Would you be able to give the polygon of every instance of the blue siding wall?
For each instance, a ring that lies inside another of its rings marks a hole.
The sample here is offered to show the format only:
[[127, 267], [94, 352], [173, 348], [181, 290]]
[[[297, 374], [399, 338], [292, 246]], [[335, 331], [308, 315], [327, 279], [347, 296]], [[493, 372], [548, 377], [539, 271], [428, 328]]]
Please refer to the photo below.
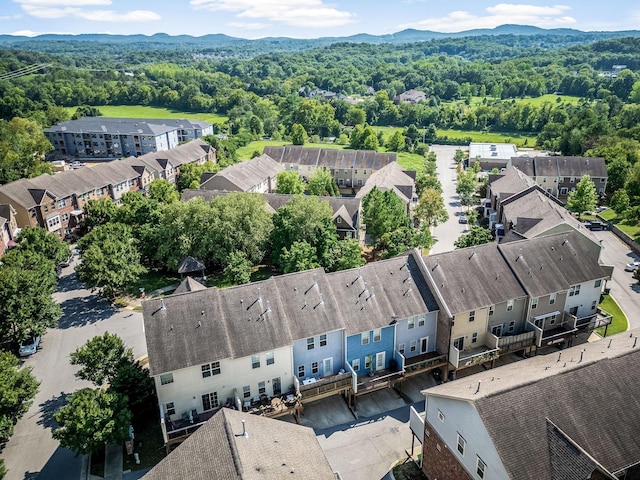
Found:
[[361, 334], [352, 335], [347, 338], [347, 360], [351, 365], [354, 359], [360, 359], [360, 369], [357, 373], [360, 375], [367, 374], [368, 370], [365, 367], [365, 359], [368, 355], [372, 355], [375, 363], [375, 355], [380, 352], [385, 351], [385, 368], [389, 368], [389, 361], [393, 358], [394, 350], [394, 326], [382, 327], [381, 340], [377, 342], [373, 342], [373, 331], [366, 332], [369, 336], [369, 343], [365, 345], [361, 345]]
[[[419, 315], [412, 317], [415, 326], [411, 329], [408, 328], [409, 323], [408, 319], [398, 320], [396, 327], [396, 349], [403, 343], [405, 347], [404, 357], [409, 358], [426, 352], [420, 352], [420, 338], [429, 337], [428, 343], [427, 352], [432, 352], [436, 350], [436, 334], [437, 312], [431, 312], [425, 315]], [[411, 340], [417, 340], [417, 347], [415, 352], [410, 352], [410, 346]], [[419, 326], [420, 319], [424, 319], [424, 326]]]
[[[304, 366], [304, 376], [297, 378], [316, 377], [316, 378], [335, 374], [344, 367], [343, 363], [344, 355], [344, 330], [327, 333], [327, 346], [320, 346], [320, 335], [314, 337], [314, 348], [309, 350], [307, 346], [307, 338], [296, 340], [293, 345], [293, 356], [294, 370], [293, 375], [298, 376], [299, 366]], [[327, 358], [332, 358], [333, 370], [329, 372], [325, 372], [323, 362]], [[318, 373], [312, 373], [312, 362], [318, 362]]]

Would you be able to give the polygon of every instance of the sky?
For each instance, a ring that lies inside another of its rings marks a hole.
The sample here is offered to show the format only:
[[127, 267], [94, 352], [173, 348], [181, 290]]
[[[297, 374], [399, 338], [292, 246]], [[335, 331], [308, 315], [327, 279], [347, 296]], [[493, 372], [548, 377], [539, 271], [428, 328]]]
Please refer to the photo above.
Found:
[[533, 25], [543, 28], [570, 28], [587, 31], [640, 29], [640, 0], [586, 0], [530, 1], [523, 3], [502, 3], [480, 0], [191, 0], [0, 0], [0, 33], [31, 36], [47, 33], [75, 34], [86, 33], [143, 34], [166, 33], [172, 35], [186, 34], [196, 36], [218, 33], [244, 38], [283, 36], [295, 38], [312, 38], [367, 33], [377, 35], [394, 33], [409, 28], [442, 32], [455, 32], [478, 28], [491, 28], [505, 24]]

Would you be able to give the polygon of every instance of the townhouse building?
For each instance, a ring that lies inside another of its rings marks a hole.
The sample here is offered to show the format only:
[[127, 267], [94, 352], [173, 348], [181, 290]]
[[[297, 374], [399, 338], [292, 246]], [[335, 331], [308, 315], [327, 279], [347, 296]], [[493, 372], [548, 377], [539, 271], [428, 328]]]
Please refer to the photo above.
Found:
[[2, 256], [9, 248], [15, 244], [14, 239], [18, 232], [19, 232], [15, 218], [16, 212], [11, 204], [0, 204], [0, 256]]
[[640, 411], [635, 404], [640, 392], [640, 355], [636, 343], [639, 331], [635, 330], [631, 335], [624, 333], [550, 354], [537, 356], [467, 377], [464, 381], [449, 382], [423, 391], [425, 398], [425, 420], [412, 411], [412, 430], [423, 442], [421, 463], [423, 472], [430, 478], [446, 480], [527, 480], [604, 479], [637, 478], [640, 474], [640, 443], [637, 433], [640, 422]]
[[416, 172], [412, 171], [405, 171], [397, 162], [393, 162], [374, 172], [366, 181], [363, 187], [359, 189], [356, 194], [356, 198], [364, 198], [374, 187], [382, 191], [391, 190], [398, 196], [405, 206], [406, 214], [410, 215], [418, 200], [415, 185], [415, 178]]
[[109, 160], [172, 149], [182, 143], [214, 133], [212, 125], [205, 122], [185, 120], [112, 118], [102, 117], [84, 117], [80, 119], [64, 122], [43, 131], [54, 147], [54, 151], [57, 156], [96, 160]]
[[574, 190], [576, 185], [584, 175], [588, 175], [595, 185], [597, 193], [601, 196], [605, 194], [608, 175], [604, 158], [598, 157], [552, 156], [538, 156], [534, 157], [518, 157], [512, 158], [510, 164], [516, 167], [530, 177], [548, 193], [566, 202], [569, 193]]
[[335, 180], [341, 192], [353, 194], [364, 185], [372, 174], [390, 163], [397, 161], [397, 153], [382, 153], [366, 150], [346, 150], [307, 148], [300, 146], [266, 146], [263, 153], [283, 165], [286, 170], [296, 170], [300, 176], [306, 180], [318, 169], [328, 169]]
[[270, 193], [275, 192], [277, 185], [276, 177], [279, 172], [285, 170], [283, 166], [265, 154], [250, 160], [240, 162], [225, 168], [213, 175], [205, 174], [206, 176], [201, 183], [200, 189], [205, 190], [211, 190], [234, 191], [258, 193]]

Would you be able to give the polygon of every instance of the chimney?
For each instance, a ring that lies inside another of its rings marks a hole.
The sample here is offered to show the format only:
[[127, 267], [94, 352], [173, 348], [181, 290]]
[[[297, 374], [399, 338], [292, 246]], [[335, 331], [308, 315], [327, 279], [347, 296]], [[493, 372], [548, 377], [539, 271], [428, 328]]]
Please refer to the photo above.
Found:
[[478, 394], [480, 390], [481, 386], [481, 380], [478, 380], [477, 390], [476, 390], [475, 394]]
[[242, 422], [243, 431], [242, 436], [246, 438], [250, 437], [249, 436], [248, 432], [246, 430], [245, 421], [244, 419], [240, 422]]
[[161, 297], [161, 304], [160, 309], [161, 311], [165, 311], [166, 309], [166, 307], [164, 303], [164, 301]]

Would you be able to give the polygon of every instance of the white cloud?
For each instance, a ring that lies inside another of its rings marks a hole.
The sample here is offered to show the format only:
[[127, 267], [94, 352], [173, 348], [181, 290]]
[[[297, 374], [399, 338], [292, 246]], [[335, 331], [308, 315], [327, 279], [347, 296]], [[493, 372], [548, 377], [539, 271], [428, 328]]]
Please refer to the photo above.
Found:
[[152, 11], [140, 10], [119, 13], [111, 10], [96, 10], [84, 9], [73, 7], [53, 8], [28, 5], [23, 5], [24, 11], [31, 16], [42, 19], [57, 19], [71, 17], [79, 18], [90, 21], [107, 22], [143, 22], [156, 21], [161, 19], [160, 15]]
[[454, 11], [444, 17], [436, 18], [430, 18], [397, 26], [401, 29], [412, 28], [446, 32], [454, 32], [482, 28], [494, 28], [501, 25], [508, 24], [529, 25], [547, 28], [565, 27], [577, 23], [574, 18], [565, 14], [572, 9], [565, 5], [538, 6], [525, 4], [498, 4], [486, 8], [487, 15], [478, 15], [465, 11]]
[[55, 7], [68, 6], [94, 6], [111, 5], [113, 0], [14, 0], [14, 2], [24, 5], [31, 6]]
[[225, 25], [236, 28], [251, 30], [258, 30], [266, 28], [268, 24], [257, 22], [230, 22]]
[[190, 0], [190, 4], [197, 9], [205, 9], [213, 12], [220, 11], [232, 12], [240, 19], [262, 19], [297, 27], [316, 28], [336, 27], [346, 25], [354, 22], [356, 17], [354, 13], [337, 9], [324, 4], [323, 0]]

